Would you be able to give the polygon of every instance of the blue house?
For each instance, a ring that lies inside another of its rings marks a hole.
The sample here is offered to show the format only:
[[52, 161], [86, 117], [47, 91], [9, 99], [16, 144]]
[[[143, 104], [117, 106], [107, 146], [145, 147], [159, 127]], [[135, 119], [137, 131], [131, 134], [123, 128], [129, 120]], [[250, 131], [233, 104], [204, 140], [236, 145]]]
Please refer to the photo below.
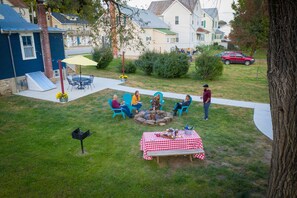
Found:
[[[43, 55], [41, 43], [41, 34], [40, 36], [41, 29], [38, 25], [29, 23], [9, 6], [4, 4], [0, 4], [0, 81], [4, 81], [12, 90], [13, 93], [20, 89], [15, 87], [20, 86], [25, 78], [25, 74], [39, 71], [44, 72], [45, 68], [44, 67]], [[50, 45], [54, 75], [58, 75], [58, 65], [57, 61], [65, 58], [65, 54], [63, 40], [63, 30], [56, 28], [48, 27]]]

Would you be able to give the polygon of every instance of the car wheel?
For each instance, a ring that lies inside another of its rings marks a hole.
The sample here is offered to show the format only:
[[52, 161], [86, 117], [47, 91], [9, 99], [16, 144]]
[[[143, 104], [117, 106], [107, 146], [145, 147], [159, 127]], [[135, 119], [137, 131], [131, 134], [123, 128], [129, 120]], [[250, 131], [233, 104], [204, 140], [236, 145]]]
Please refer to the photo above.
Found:
[[251, 65], [250, 64], [250, 61], [245, 61], [244, 65], [245, 64], [247, 66]]
[[226, 65], [229, 65], [230, 63], [229, 59], [228, 61], [227, 59], [225, 62]]

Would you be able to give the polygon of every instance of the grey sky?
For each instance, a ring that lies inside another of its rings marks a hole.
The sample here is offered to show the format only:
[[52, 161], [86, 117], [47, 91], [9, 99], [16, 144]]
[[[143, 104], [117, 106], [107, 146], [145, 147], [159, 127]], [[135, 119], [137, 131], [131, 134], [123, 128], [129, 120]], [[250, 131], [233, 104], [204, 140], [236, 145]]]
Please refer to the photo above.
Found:
[[[200, 0], [202, 8], [212, 8], [214, 7], [218, 8], [220, 21], [221, 20], [225, 20], [224, 21], [228, 22], [233, 19], [233, 11], [231, 7], [231, 3], [232, 4], [234, 0]], [[130, 6], [147, 9], [150, 4], [153, 0], [134, 0], [130, 0], [128, 3]], [[156, 0], [154, 0], [154, 1], [158, 1]]]

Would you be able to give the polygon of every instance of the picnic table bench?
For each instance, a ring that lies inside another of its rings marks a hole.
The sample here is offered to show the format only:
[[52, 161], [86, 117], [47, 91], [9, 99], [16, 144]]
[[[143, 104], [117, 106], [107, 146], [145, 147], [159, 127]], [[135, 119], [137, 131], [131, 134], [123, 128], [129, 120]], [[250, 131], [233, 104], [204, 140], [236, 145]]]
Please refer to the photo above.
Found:
[[157, 162], [159, 165], [159, 157], [162, 156], [171, 156], [184, 155], [188, 155], [190, 156], [190, 160], [192, 163], [192, 156], [193, 154], [197, 154], [204, 153], [204, 150], [199, 148], [198, 149], [194, 149], [180, 150], [182, 149], [174, 150], [168, 150], [152, 151], [148, 151], [146, 156], [157, 157]]

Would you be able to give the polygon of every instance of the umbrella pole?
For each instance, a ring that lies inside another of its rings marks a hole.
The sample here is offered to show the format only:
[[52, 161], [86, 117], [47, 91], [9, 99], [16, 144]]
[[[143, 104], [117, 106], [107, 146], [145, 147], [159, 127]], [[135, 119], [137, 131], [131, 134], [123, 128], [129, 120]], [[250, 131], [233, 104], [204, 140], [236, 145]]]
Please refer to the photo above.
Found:
[[80, 66], [80, 81], [79, 79], [80, 83], [80, 89], [83, 89], [81, 78], [81, 64]]
[[81, 82], [81, 64], [80, 66], [80, 84]]
[[59, 69], [60, 73], [60, 77], [61, 89], [63, 95], [64, 93], [64, 89], [63, 76], [61, 75], [63, 75], [62, 71], [62, 67], [61, 60], [58, 60]]

